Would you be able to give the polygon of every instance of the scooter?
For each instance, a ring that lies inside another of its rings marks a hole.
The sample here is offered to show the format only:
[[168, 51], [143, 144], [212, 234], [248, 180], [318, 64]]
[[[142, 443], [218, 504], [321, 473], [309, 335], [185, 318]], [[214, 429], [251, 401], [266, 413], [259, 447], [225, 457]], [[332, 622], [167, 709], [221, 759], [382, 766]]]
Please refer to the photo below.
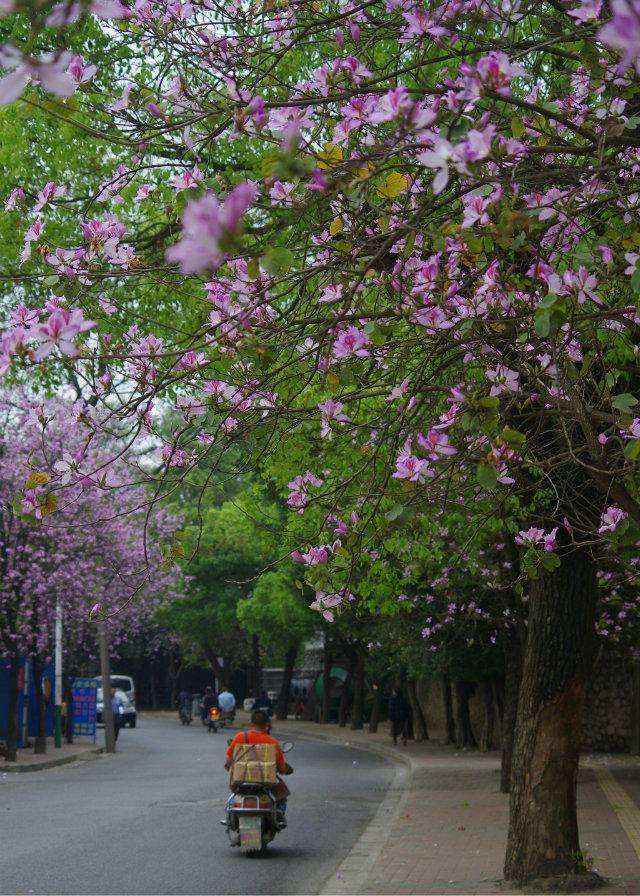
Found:
[[209, 709], [208, 716], [203, 722], [207, 727], [209, 733], [215, 733], [217, 732], [220, 721], [221, 712], [219, 708], [214, 706]]
[[[237, 790], [229, 796], [226, 807], [226, 818], [220, 822], [226, 829], [231, 845], [240, 848], [243, 854], [254, 854], [263, 852], [279, 831], [287, 827], [283, 812], [279, 808], [269, 784], [244, 783], [239, 785]], [[288, 752], [295, 746], [290, 742], [283, 742], [282, 747], [283, 754]]]
[[220, 715], [220, 727], [230, 727], [233, 725], [235, 718], [235, 709], [230, 710], [221, 710]]
[[180, 706], [179, 713], [179, 717], [182, 725], [188, 725], [191, 723], [192, 719], [191, 709], [189, 705], [185, 703]]

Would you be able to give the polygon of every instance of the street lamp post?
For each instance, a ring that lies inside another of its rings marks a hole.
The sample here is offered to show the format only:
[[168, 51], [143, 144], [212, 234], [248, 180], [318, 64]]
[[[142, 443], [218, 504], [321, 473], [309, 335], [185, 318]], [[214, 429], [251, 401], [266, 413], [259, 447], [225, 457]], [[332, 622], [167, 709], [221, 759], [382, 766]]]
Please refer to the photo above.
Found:
[[54, 727], [54, 746], [59, 749], [62, 745], [62, 608], [59, 601], [56, 607], [55, 636], [55, 676], [54, 699], [55, 708]]
[[98, 635], [100, 658], [102, 690], [103, 696], [103, 720], [105, 736], [105, 753], [115, 753], [115, 748], [114, 723], [111, 699], [110, 676], [110, 664], [108, 648], [106, 627], [104, 619], [98, 620]]

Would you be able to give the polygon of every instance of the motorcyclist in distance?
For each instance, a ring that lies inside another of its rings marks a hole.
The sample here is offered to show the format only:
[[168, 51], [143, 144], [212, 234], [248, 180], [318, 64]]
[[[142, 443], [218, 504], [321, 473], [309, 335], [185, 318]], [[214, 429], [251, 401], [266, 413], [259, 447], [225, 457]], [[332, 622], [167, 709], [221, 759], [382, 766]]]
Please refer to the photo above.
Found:
[[211, 707], [218, 707], [218, 699], [211, 686], [206, 686], [205, 693], [201, 707], [202, 718], [205, 722], [208, 718]]

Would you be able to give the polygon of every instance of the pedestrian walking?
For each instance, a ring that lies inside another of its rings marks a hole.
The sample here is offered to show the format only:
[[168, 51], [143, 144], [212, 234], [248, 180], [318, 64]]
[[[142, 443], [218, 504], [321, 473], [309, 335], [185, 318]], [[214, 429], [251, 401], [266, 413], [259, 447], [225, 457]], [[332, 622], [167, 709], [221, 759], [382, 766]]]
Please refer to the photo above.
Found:
[[253, 707], [254, 711], [257, 710], [262, 710], [266, 712], [270, 718], [273, 713], [273, 704], [271, 700], [268, 696], [265, 690], [262, 690], [260, 695], [255, 702]]
[[407, 746], [407, 727], [409, 715], [409, 708], [400, 688], [394, 688], [388, 703], [388, 717], [391, 724], [391, 732], [394, 745], [397, 745], [398, 737], [402, 737], [403, 745]]
[[121, 725], [120, 720], [121, 701], [116, 689], [117, 688], [111, 688], [111, 700], [114, 734], [114, 740], [117, 741]]

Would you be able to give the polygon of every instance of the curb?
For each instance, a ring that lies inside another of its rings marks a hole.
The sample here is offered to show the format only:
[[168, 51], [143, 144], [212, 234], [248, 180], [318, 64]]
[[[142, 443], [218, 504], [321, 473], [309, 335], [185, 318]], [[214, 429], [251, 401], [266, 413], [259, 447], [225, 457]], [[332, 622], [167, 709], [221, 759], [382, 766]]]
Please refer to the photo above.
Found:
[[34, 772], [48, 769], [70, 763], [75, 761], [92, 759], [105, 752], [103, 747], [95, 748], [48, 759], [37, 763], [4, 763], [0, 765], [0, 773], [16, 772], [21, 773]]
[[371, 744], [355, 742], [330, 734], [298, 733], [284, 722], [278, 725], [278, 732], [307, 741], [320, 741], [381, 756], [393, 763], [395, 770], [394, 777], [374, 816], [338, 868], [327, 878], [319, 891], [320, 896], [349, 896], [366, 893], [365, 886], [372, 867], [384, 849], [393, 832], [393, 828], [404, 808], [410, 792], [415, 765], [410, 756], [404, 755], [383, 744]]

